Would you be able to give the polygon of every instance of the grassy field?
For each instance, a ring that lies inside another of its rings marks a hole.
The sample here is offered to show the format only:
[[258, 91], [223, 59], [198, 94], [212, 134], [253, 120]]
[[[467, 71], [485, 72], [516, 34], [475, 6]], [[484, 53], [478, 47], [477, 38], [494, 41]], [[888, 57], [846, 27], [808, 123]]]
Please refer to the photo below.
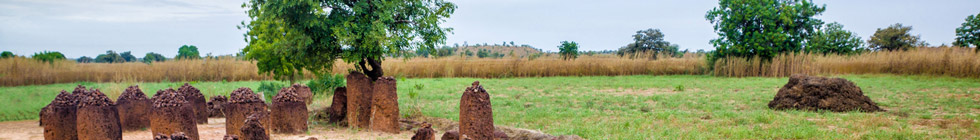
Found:
[[[572, 134], [594, 139], [789, 139], [980, 139], [980, 80], [957, 78], [925, 76], [865, 75], [849, 75], [841, 76], [856, 83], [874, 101], [889, 111], [872, 113], [849, 112], [845, 113], [771, 110], [765, 105], [772, 99], [779, 87], [786, 83], [787, 78], [731, 78], [694, 75], [660, 76], [630, 76], [558, 77], [485, 79], [463, 78], [436, 78], [408, 79], [398, 83], [400, 105], [403, 115], [417, 104], [423, 115], [458, 120], [458, 102], [463, 90], [475, 80], [480, 80], [491, 95], [495, 124], [541, 130], [547, 133], [561, 135]], [[59, 90], [73, 88], [75, 84], [55, 84], [35, 86], [0, 87], [0, 115], [6, 120], [35, 119], [37, 110], [50, 101]], [[209, 95], [226, 94], [239, 86], [257, 88], [259, 82], [202, 82], [193, 84]], [[115, 98], [129, 83], [82, 83], [94, 87], [101, 88]], [[141, 87], [148, 93], [167, 87], [177, 87], [181, 83], [140, 83]], [[414, 89], [415, 85], [424, 85], [418, 98], [410, 98], [407, 91]]]

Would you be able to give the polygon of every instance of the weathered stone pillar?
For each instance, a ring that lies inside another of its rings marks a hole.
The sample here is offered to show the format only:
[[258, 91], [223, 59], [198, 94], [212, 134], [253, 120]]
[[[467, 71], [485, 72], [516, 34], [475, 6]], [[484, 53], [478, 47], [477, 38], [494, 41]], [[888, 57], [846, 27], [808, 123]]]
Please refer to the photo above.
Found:
[[172, 89], [160, 90], [153, 96], [153, 109], [151, 117], [151, 130], [153, 134], [167, 134], [184, 133], [188, 137], [195, 140], [199, 139], [198, 128], [197, 130], [195, 115], [192, 108], [192, 103], [188, 102], [181, 94], [171, 88]]
[[351, 72], [347, 77], [347, 113], [346, 118], [350, 127], [361, 128], [368, 128], [370, 123], [370, 113], [372, 104], [371, 104], [373, 92], [372, 93], [373, 88], [372, 81], [365, 75], [361, 73], [357, 72]]
[[379, 77], [375, 82], [374, 80], [373, 88], [370, 125], [369, 127], [371, 130], [397, 134], [399, 132], [399, 113], [396, 82], [393, 77]]
[[116, 106], [118, 110], [121, 124], [124, 131], [138, 130], [150, 127], [150, 119], [152, 103], [150, 100], [138, 86], [130, 86], [118, 97]]
[[473, 139], [486, 140], [493, 139], [494, 128], [492, 110], [489, 94], [485, 91], [478, 81], [473, 83], [471, 87], [466, 88], [461, 98], [460, 105], [460, 120], [459, 133]]

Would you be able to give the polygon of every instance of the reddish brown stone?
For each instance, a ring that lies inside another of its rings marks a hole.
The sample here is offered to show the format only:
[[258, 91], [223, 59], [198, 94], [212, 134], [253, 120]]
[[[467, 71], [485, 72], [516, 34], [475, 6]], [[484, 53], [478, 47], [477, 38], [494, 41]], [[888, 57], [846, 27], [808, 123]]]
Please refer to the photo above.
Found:
[[78, 134], [78, 140], [122, 140], [122, 131], [117, 110], [113, 102], [100, 91], [96, 89], [85, 91], [75, 97], [79, 100], [76, 119], [77, 127], [76, 131]]
[[461, 135], [458, 131], [454, 130], [450, 130], [445, 133], [444, 134], [441, 138], [441, 140], [471, 140], [471, 138], [466, 135]]
[[344, 120], [346, 115], [347, 115], [347, 106], [346, 108], [347, 101], [347, 97], [346, 95], [347, 91], [345, 87], [339, 87], [335, 89], [331, 106], [330, 106], [328, 111], [329, 117], [329, 122], [337, 123], [342, 121]]
[[155, 140], [192, 140], [184, 133], [182, 133], [178, 132], [171, 135], [168, 135], [160, 133], [156, 133], [153, 138]]
[[398, 100], [396, 90], [396, 80], [392, 77], [380, 77], [373, 83], [373, 88], [371, 114], [370, 125], [369, 127], [371, 130], [397, 134], [399, 132], [399, 115]]
[[222, 111], [224, 107], [228, 102], [228, 98], [225, 96], [214, 96], [207, 102], [209, 117], [224, 117], [223, 111]]
[[44, 130], [44, 138], [47, 140], [70, 140], [77, 139], [76, 122], [77, 109], [76, 108], [75, 96], [63, 90], [59, 95], [39, 113], [40, 117], [40, 122]]
[[199, 139], [195, 116], [191, 107], [192, 104], [185, 100], [184, 96], [171, 89], [157, 91], [153, 98], [153, 109], [151, 117], [151, 131], [155, 134], [166, 134], [183, 133], [192, 139]]
[[165, 134], [160, 133], [156, 133], [153, 138], [153, 140], [170, 140], [170, 136]]
[[130, 86], [118, 97], [116, 106], [118, 110], [121, 124], [124, 131], [139, 130], [150, 126], [150, 116], [151, 102], [138, 86]]
[[787, 109], [810, 110], [828, 110], [836, 112], [857, 111], [872, 112], [885, 111], [879, 107], [868, 97], [863, 94], [862, 90], [853, 83], [845, 79], [839, 78], [814, 77], [803, 75], [794, 75], [790, 77], [789, 82], [780, 89], [772, 101], [768, 104], [769, 108], [778, 110]]
[[459, 129], [460, 133], [469, 137], [469, 138], [482, 140], [489, 139], [493, 139], [494, 126], [493, 123], [492, 109], [489, 95], [477, 81], [472, 84], [472, 86], [465, 89], [460, 102], [460, 124]]
[[223, 140], [239, 140], [239, 137], [236, 135], [225, 135], [223, 138]]
[[261, 117], [256, 116], [259, 114], [255, 114], [257, 115], [252, 115], [248, 117], [240, 131], [242, 137], [241, 138], [245, 140], [268, 140], [271, 138], [270, 137], [261, 121]]
[[[242, 136], [241, 130], [248, 116], [254, 114], [269, 114], [268, 107], [259, 97], [259, 95], [254, 93], [251, 89], [242, 87], [236, 90], [231, 93], [230, 99], [228, 104], [226, 104], [223, 110], [226, 118], [226, 134], [233, 135]], [[270, 123], [263, 123], [266, 124], [272, 124]], [[265, 128], [271, 128], [269, 127], [262, 127]]]
[[297, 92], [296, 88], [292, 87], [286, 87], [279, 91], [279, 93], [274, 97], [272, 107], [272, 118], [271, 130], [275, 133], [298, 134], [303, 133], [307, 131], [307, 125], [308, 113], [304, 98], [300, 97]]
[[497, 140], [509, 140], [510, 138], [506, 133], [502, 131], [497, 130], [495, 131], [494, 132], [494, 139]]
[[294, 84], [290, 87], [293, 87], [296, 91], [297, 95], [301, 98], [305, 100], [303, 101], [308, 105], [312, 103], [313, 99], [313, 95], [311, 89], [307, 86], [300, 84], [296, 83], [298, 84]]
[[346, 118], [349, 126], [357, 128], [368, 128], [370, 123], [371, 104], [373, 92], [372, 81], [368, 77], [361, 73], [357, 72], [351, 72], [347, 77], [347, 112]]
[[184, 96], [185, 100], [186, 100], [190, 103], [192, 108], [195, 115], [196, 122], [199, 124], [206, 124], [208, 120], [207, 103], [204, 95], [200, 93], [198, 89], [186, 83], [178, 89], [178, 93]]
[[422, 127], [416, 131], [415, 135], [411, 137], [411, 140], [435, 140], [435, 131], [431, 128], [431, 124], [430, 124], [423, 122], [422, 125]]

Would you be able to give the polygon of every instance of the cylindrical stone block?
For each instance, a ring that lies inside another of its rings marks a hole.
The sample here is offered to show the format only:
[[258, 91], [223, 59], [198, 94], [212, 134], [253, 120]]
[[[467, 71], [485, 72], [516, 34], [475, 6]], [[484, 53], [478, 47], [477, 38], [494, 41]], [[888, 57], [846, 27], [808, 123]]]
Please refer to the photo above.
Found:
[[494, 138], [494, 127], [493, 122], [492, 109], [489, 95], [477, 81], [472, 84], [472, 86], [467, 88], [462, 97], [460, 103], [460, 122], [459, 131], [461, 135], [469, 136], [469, 138], [487, 140]]
[[122, 131], [118, 114], [118, 111], [111, 100], [98, 90], [88, 90], [90, 91], [83, 92], [82, 95], [77, 95], [77, 99], [79, 99], [76, 121], [77, 125], [76, 131], [78, 134], [78, 140], [122, 140]]
[[347, 77], [347, 104], [347, 113], [346, 117], [349, 126], [357, 128], [368, 128], [370, 123], [370, 114], [372, 103], [371, 105], [372, 97], [373, 93], [372, 82], [367, 76], [361, 73], [357, 72], [351, 72]]
[[150, 100], [146, 96], [139, 88], [138, 86], [130, 86], [121, 94], [117, 100], [116, 104], [119, 114], [121, 124], [124, 131], [139, 130], [150, 126], [150, 111], [152, 104]]
[[155, 134], [168, 134], [183, 133], [191, 139], [199, 139], [198, 131], [197, 129], [195, 115], [190, 103], [185, 100], [183, 95], [181, 95], [172, 89], [158, 91], [158, 92], [153, 99], [153, 109], [151, 117], [151, 131]]
[[178, 89], [178, 93], [184, 96], [185, 100], [187, 100], [192, 105], [191, 107], [195, 116], [196, 122], [199, 124], [206, 124], [208, 120], [207, 102], [203, 94], [196, 88], [192, 86], [186, 83]]
[[396, 80], [392, 77], [380, 77], [374, 82], [373, 89], [370, 125], [369, 127], [371, 130], [397, 134], [399, 132], [399, 115], [398, 101], [396, 89]]

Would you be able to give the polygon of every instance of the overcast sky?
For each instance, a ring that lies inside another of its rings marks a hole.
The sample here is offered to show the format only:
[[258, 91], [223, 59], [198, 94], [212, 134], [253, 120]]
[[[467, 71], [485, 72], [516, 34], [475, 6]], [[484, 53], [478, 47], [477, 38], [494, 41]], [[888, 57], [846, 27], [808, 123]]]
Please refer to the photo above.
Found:
[[[67, 57], [94, 56], [111, 49], [118, 52], [131, 51], [140, 58], [147, 52], [157, 52], [172, 58], [180, 45], [187, 44], [199, 46], [202, 55], [212, 53], [216, 55], [233, 54], [244, 48], [243, 31], [235, 27], [247, 18], [241, 6], [242, 0], [10, 0], [0, 0], [0, 50], [11, 51], [19, 55], [27, 55], [46, 50], [63, 52]], [[612, 50], [628, 44], [637, 30], [652, 28], [661, 29], [667, 41], [680, 45], [682, 50], [713, 49], [707, 40], [717, 37], [708, 21], [704, 17], [706, 11], [717, 6], [717, 1], [709, 0], [608, 0], [604, 1], [584, 0], [453, 0], [460, 7], [444, 26], [454, 28], [454, 34], [448, 36], [447, 45], [466, 42], [470, 44], [508, 42], [513, 41], [517, 44], [528, 44], [541, 49], [555, 51], [560, 41], [566, 40], [579, 42], [583, 50]], [[866, 40], [878, 28], [883, 28], [896, 22], [913, 27], [913, 34], [918, 34], [931, 45], [950, 44], [955, 37], [954, 31], [967, 16], [980, 13], [980, 1], [976, 0], [819, 0], [815, 3], [827, 5], [827, 11], [818, 17], [826, 22], [839, 22]]]

